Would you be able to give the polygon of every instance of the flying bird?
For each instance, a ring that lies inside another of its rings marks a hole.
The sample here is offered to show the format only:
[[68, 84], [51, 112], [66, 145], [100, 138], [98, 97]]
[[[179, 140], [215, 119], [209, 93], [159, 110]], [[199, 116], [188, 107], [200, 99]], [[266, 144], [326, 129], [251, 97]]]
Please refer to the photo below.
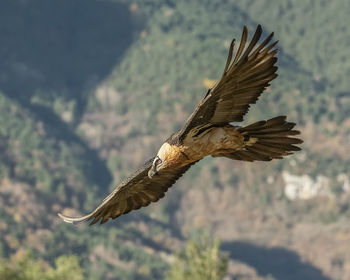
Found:
[[163, 197], [168, 189], [194, 164], [206, 156], [221, 157], [244, 161], [269, 161], [273, 159], [280, 159], [301, 149], [295, 144], [301, 144], [302, 140], [291, 136], [299, 134], [298, 130], [294, 130], [295, 123], [285, 121], [287, 116], [280, 116], [267, 120], [263, 120], [244, 127], [234, 126], [231, 122], [241, 122], [251, 104], [255, 103], [263, 92], [277, 76], [276, 55], [278, 51], [275, 47], [278, 41], [272, 42], [273, 32], [258, 45], [262, 32], [262, 28], [259, 24], [251, 40], [247, 45], [248, 29], [244, 26], [240, 44], [233, 59], [235, 38], [231, 43], [226, 64], [220, 80], [209, 90], [185, 123], [184, 127], [170, 136], [161, 146], [155, 157], [146, 162], [143, 166], [122, 182], [110, 193], [94, 211], [83, 217], [70, 217], [60, 214], [59, 215], [65, 222], [76, 223], [87, 221], [95, 225], [99, 220], [101, 224], [134, 210], [147, 206]]

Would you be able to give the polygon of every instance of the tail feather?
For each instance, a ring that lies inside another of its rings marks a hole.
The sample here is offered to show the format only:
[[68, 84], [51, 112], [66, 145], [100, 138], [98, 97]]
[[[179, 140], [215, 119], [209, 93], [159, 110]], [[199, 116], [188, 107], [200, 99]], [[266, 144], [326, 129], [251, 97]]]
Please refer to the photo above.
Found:
[[298, 138], [290, 137], [301, 133], [293, 129], [296, 123], [288, 122], [286, 120], [286, 116], [280, 116], [264, 121], [260, 121], [247, 126], [239, 128], [238, 131], [244, 136], [244, 145], [242, 149], [234, 152], [220, 155], [231, 159], [247, 161], [269, 161], [273, 159], [281, 159], [285, 156], [293, 154], [293, 152], [301, 150], [296, 144], [300, 144], [304, 141]]

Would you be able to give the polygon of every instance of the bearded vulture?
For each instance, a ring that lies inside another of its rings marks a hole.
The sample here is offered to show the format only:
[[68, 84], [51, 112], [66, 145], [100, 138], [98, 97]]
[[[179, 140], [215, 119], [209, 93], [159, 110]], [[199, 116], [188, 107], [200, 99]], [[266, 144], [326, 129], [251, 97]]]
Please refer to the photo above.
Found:
[[233, 58], [235, 39], [231, 43], [226, 64], [221, 79], [209, 90], [186, 122], [183, 128], [173, 134], [162, 144], [155, 157], [147, 161], [143, 166], [122, 182], [103, 201], [94, 211], [83, 217], [70, 217], [60, 214], [59, 215], [65, 222], [76, 223], [87, 221], [95, 225], [99, 220], [101, 224], [134, 210], [147, 206], [163, 197], [168, 189], [193, 165], [206, 156], [221, 157], [244, 161], [269, 161], [273, 159], [280, 159], [301, 149], [294, 144], [299, 144], [303, 141], [292, 136], [300, 133], [294, 129], [295, 123], [285, 121], [287, 116], [280, 116], [260, 121], [244, 127], [234, 126], [231, 122], [241, 122], [251, 104], [255, 103], [263, 92], [277, 76], [276, 55], [278, 50], [274, 48], [278, 42], [271, 42], [273, 32], [264, 41], [258, 44], [263, 30], [259, 24], [255, 33], [249, 44], [247, 42], [248, 28], [244, 27], [238, 50]]

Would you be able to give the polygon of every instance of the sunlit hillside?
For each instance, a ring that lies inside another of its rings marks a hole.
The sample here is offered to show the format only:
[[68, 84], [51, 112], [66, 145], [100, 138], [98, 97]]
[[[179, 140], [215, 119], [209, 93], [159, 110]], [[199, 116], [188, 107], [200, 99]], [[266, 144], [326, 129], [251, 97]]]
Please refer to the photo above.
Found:
[[[184, 248], [187, 241], [203, 232], [221, 241], [220, 250], [228, 259], [226, 279], [325, 280], [350, 278], [350, 104], [350, 59], [348, 48], [350, 41], [350, 1], [233, 1], [88, 0], [32, 1], [6, 0], [0, 3], [0, 215], [0, 277], [7, 267], [34, 267], [49, 279], [56, 279], [61, 271], [76, 270], [77, 279], [165, 279], [180, 248]], [[168, 192], [165, 198], [150, 206], [121, 217], [102, 226], [74, 225], [63, 223], [56, 214], [83, 215], [93, 210], [118, 183], [155, 154], [162, 142], [175, 130], [180, 128], [211, 85], [220, 78], [225, 65], [229, 44], [234, 36], [239, 42], [243, 26], [247, 25], [250, 37], [260, 23], [265, 37], [273, 31], [278, 42], [278, 76], [245, 118], [244, 124], [287, 114], [289, 120], [297, 123], [303, 140], [302, 151], [283, 160], [251, 163], [234, 161], [222, 158], [206, 158], [194, 166]]]

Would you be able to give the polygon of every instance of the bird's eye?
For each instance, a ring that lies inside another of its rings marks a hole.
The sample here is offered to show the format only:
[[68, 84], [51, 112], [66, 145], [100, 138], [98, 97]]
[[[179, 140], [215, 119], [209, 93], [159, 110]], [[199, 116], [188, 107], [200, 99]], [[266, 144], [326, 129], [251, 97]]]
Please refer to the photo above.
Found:
[[162, 163], [162, 160], [159, 158], [157, 158], [155, 162], [155, 165], [158, 165]]

